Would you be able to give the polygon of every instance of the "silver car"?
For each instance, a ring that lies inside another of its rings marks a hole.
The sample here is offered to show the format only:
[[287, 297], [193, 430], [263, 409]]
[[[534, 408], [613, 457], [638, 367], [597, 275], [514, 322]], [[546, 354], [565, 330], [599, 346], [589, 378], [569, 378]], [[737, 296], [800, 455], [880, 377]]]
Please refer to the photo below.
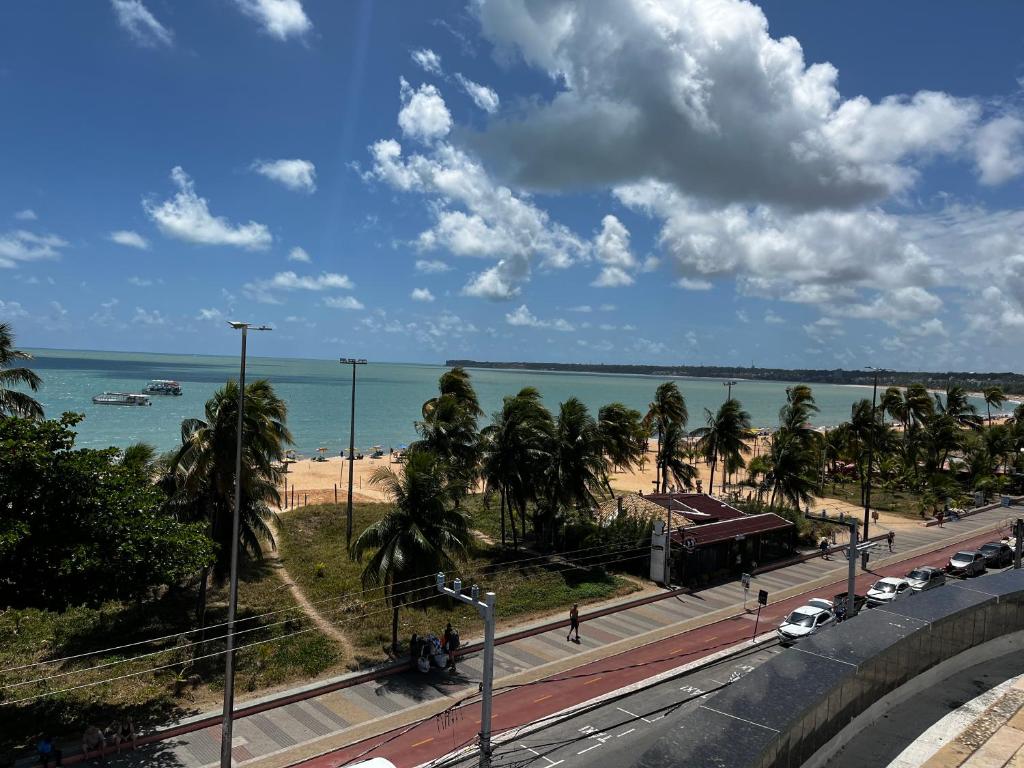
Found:
[[946, 576], [942, 569], [931, 566], [924, 566], [914, 569], [905, 576], [914, 591], [919, 592], [928, 590], [946, 584]]

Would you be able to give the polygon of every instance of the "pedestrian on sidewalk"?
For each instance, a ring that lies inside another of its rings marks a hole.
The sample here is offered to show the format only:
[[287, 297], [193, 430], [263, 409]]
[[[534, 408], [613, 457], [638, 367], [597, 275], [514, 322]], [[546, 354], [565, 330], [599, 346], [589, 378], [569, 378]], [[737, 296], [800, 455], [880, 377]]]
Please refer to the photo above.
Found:
[[829, 545], [827, 537], [823, 537], [820, 542], [819, 546], [821, 553], [822, 558], [827, 560], [828, 558]]
[[456, 654], [459, 644], [459, 636], [458, 631], [453, 628], [450, 622], [448, 622], [444, 631], [443, 638], [443, 645], [448, 657], [448, 670], [453, 673], [456, 672]]
[[570, 623], [569, 633], [567, 635], [567, 641], [569, 641], [572, 634], [575, 630], [576, 635], [575, 642], [580, 643], [579, 630], [579, 619], [578, 604], [574, 603], [569, 613]]
[[938, 527], [943, 528], [944, 511], [941, 510], [937, 512], [936, 517], [938, 523]]
[[889, 530], [887, 537], [887, 541], [890, 554], [893, 552], [894, 537], [895, 535], [893, 530]]

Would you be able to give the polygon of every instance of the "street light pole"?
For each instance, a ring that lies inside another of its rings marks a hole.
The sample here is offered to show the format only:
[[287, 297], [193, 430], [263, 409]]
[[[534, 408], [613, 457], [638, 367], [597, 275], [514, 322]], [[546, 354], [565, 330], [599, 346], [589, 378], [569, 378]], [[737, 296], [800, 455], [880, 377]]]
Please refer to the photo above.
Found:
[[483, 669], [480, 730], [479, 734], [480, 746], [480, 768], [491, 768], [491, 744], [492, 694], [495, 635], [495, 604], [496, 596], [494, 592], [486, 592], [483, 602], [479, 598], [479, 587], [473, 584], [471, 594], [467, 596], [462, 593], [462, 584], [460, 579], [455, 579], [451, 588], [446, 587], [444, 572], [436, 574], [437, 588], [440, 593], [473, 606], [484, 620], [485, 630]]
[[249, 323], [230, 321], [229, 325], [234, 329], [241, 330], [241, 345], [237, 425], [236, 432], [236, 448], [234, 501], [232, 517], [229, 600], [226, 641], [224, 695], [220, 768], [231, 768], [232, 750], [234, 684], [234, 626], [237, 607], [238, 573], [238, 544], [240, 521], [242, 453], [243, 441], [247, 333], [249, 329], [267, 331], [272, 329], [266, 325], [254, 326]]
[[346, 525], [346, 551], [350, 551], [353, 525], [353, 486], [354, 464], [354, 434], [356, 387], [356, 366], [368, 364], [366, 359], [342, 358], [338, 361], [342, 364], [350, 364], [352, 368], [351, 401], [350, 426], [348, 489], [347, 498]]
[[[868, 541], [869, 537], [870, 501], [871, 495], [871, 480], [873, 461], [873, 453], [875, 438], [875, 429], [877, 420], [876, 413], [876, 407], [878, 376], [883, 369], [871, 367], [865, 367], [874, 373], [871, 415], [872, 421], [872, 429], [868, 445], [867, 468], [867, 483], [864, 498], [864, 540]], [[862, 555], [862, 569], [867, 570], [868, 553], [865, 549]]]
[[731, 396], [731, 390], [732, 386], [737, 384], [737, 381], [733, 380], [728, 380], [725, 382], [723, 382], [723, 386], [727, 386], [727, 401], [732, 399]]

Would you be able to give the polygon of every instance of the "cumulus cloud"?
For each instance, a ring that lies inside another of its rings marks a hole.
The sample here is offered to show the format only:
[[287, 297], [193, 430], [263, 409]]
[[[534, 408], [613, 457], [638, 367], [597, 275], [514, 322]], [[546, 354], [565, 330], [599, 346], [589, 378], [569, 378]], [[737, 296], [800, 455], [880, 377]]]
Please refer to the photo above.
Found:
[[1007, 115], [992, 120], [979, 130], [974, 140], [974, 149], [980, 180], [985, 185], [998, 185], [1024, 173], [1024, 120], [1012, 115]]
[[441, 62], [441, 57], [431, 49], [424, 48], [412, 51], [411, 56], [414, 63], [428, 73], [440, 76], [443, 72]]
[[158, 21], [141, 0], [111, 0], [111, 5], [118, 23], [129, 35], [136, 44], [145, 47], [170, 47], [173, 43], [173, 32]]
[[316, 191], [316, 173], [315, 166], [311, 161], [300, 159], [280, 159], [271, 161], [256, 160], [251, 167], [255, 172], [280, 183], [291, 190], [312, 193]]
[[712, 289], [713, 285], [710, 280], [696, 278], [682, 277], [675, 282], [676, 286], [685, 290], [696, 291], [707, 291]]
[[563, 319], [559, 318], [551, 320], [543, 320], [537, 317], [523, 304], [511, 312], [505, 314], [507, 324], [514, 326], [551, 329], [564, 332], [570, 332], [574, 330], [574, 326]]
[[606, 215], [602, 221], [602, 229], [595, 239], [593, 252], [596, 258], [603, 266], [592, 285], [598, 287], [615, 287], [631, 285], [635, 281], [630, 273], [637, 269], [638, 264], [630, 249], [630, 232], [614, 215]]
[[146, 250], [150, 247], [148, 241], [141, 235], [135, 231], [123, 230], [110, 232], [109, 239], [113, 242], [125, 246], [142, 250]]
[[20, 303], [15, 301], [8, 301], [0, 300], [0, 318], [7, 319], [15, 319], [27, 317], [28, 313]]
[[416, 271], [426, 274], [435, 274], [450, 271], [451, 267], [443, 261], [437, 260], [430, 260], [420, 259], [415, 261], [415, 267]]
[[21, 221], [34, 221], [38, 219], [38, 217], [35, 211], [31, 209], [24, 209], [14, 213], [14, 218]]
[[143, 208], [164, 234], [173, 238], [197, 244], [235, 246], [250, 250], [266, 249], [272, 241], [272, 236], [265, 225], [251, 221], [243, 225], [232, 225], [223, 217], [214, 216], [210, 213], [208, 201], [196, 194], [192, 180], [179, 165], [171, 171], [171, 178], [178, 190], [173, 198], [157, 204], [150, 200], [143, 200]]
[[133, 325], [153, 326], [161, 326], [166, 324], [167, 320], [159, 310], [147, 310], [141, 307], [136, 307], [132, 322]]
[[292, 248], [288, 255], [287, 260], [302, 263], [311, 263], [311, 258], [307, 252], [302, 248], [297, 246]]
[[906, 188], [916, 178], [910, 162], [933, 153], [958, 151], [980, 115], [976, 102], [933, 92], [888, 97], [875, 104], [862, 97], [843, 101], [837, 88], [838, 71], [829, 63], [808, 64], [795, 37], [771, 38], [765, 14], [755, 4], [733, 0], [672, 2], [560, 0], [538, 4], [520, 0], [482, 0], [474, 6], [485, 36], [494, 43], [501, 57], [516, 58], [548, 74], [558, 87], [553, 97], [539, 101], [517, 117], [493, 122], [474, 141], [485, 155], [518, 182], [540, 188], [624, 184], [647, 178], [661, 180], [702, 199], [782, 204], [794, 208], [845, 207], [876, 200]]
[[312, 29], [312, 23], [306, 15], [300, 0], [235, 0], [235, 4], [243, 13], [256, 21], [266, 33], [275, 38], [284, 41], [291, 37], [302, 37]]
[[324, 306], [337, 309], [348, 310], [360, 310], [364, 309], [364, 305], [352, 296], [346, 296], [342, 297], [325, 297], [323, 301]]
[[414, 288], [410, 294], [410, 298], [415, 301], [424, 302], [432, 302], [436, 299], [428, 288]]
[[768, 309], [764, 316], [764, 322], [768, 324], [783, 324], [786, 322], [783, 318], [772, 311]]
[[489, 114], [494, 114], [499, 109], [500, 101], [498, 94], [492, 89], [487, 86], [474, 82], [460, 73], [456, 73], [455, 78], [459, 84], [476, 105], [479, 108]]
[[226, 322], [227, 318], [221, 310], [214, 308], [201, 308], [197, 314], [196, 319], [202, 321], [217, 323]]
[[135, 287], [149, 287], [153, 285], [153, 281], [151, 279], [138, 277], [139, 276], [132, 276], [128, 278], [127, 282], [131, 285]]
[[444, 249], [457, 256], [498, 259], [495, 265], [473, 276], [463, 290], [463, 294], [496, 300], [507, 299], [518, 294], [522, 283], [529, 279], [532, 261], [537, 257], [544, 268], [564, 268], [587, 256], [589, 246], [564, 226], [551, 221], [548, 213], [508, 188], [495, 183], [480, 163], [465, 152], [446, 142], [440, 142], [427, 154], [414, 153], [405, 158], [401, 144], [390, 138], [371, 145], [372, 169], [364, 174], [364, 179], [379, 181], [400, 191], [420, 193], [427, 198], [434, 225], [420, 234], [416, 244], [423, 251]]
[[25, 230], [16, 230], [0, 234], [0, 268], [15, 268], [18, 262], [28, 262], [42, 260], [50, 260], [59, 258], [61, 249], [68, 246], [68, 242], [56, 235], [50, 234], [41, 235]]
[[451, 115], [438, 89], [430, 84], [423, 84], [416, 90], [404, 79], [400, 78], [400, 92], [402, 107], [398, 116], [398, 123], [404, 136], [428, 143], [445, 136], [450, 131], [452, 123]]
[[301, 276], [293, 271], [278, 272], [272, 278], [248, 282], [243, 287], [243, 291], [249, 298], [264, 303], [276, 304], [281, 302], [276, 293], [281, 292], [304, 291], [351, 290], [355, 286], [347, 275], [332, 273], [322, 273], [318, 276]]

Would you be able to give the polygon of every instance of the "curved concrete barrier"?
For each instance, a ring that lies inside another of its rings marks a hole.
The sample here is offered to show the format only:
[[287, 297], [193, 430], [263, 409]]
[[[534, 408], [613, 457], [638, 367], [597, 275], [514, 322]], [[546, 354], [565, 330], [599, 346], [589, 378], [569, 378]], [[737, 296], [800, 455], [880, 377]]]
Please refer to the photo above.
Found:
[[808, 638], [706, 700], [700, 708], [664, 733], [633, 765], [644, 768], [667, 768], [684, 764], [690, 768], [797, 768], [820, 763], [843, 744], [864, 720], [875, 717], [899, 699], [901, 690], [910, 695], [918, 686], [909, 684], [919, 678], [938, 680], [937, 673], [952, 674], [960, 661], [964, 665], [1003, 653], [1024, 629], [1024, 570], [1012, 570], [960, 582], [899, 600], [891, 606], [864, 611], [859, 616], [824, 633]]

